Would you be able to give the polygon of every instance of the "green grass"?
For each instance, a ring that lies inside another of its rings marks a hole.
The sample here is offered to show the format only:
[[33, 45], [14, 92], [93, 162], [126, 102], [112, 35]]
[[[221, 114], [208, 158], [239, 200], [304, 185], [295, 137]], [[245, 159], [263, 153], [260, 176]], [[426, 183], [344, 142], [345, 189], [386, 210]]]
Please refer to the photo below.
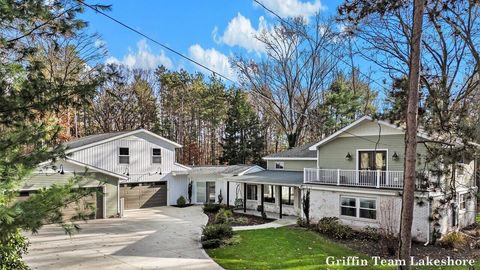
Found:
[[476, 217], [476, 222], [479, 223], [480, 223], [480, 213], [478, 213]]
[[[325, 264], [328, 256], [333, 256], [337, 259], [348, 256], [357, 256], [360, 258], [369, 260], [369, 265], [368, 269], [395, 269], [395, 267], [373, 267], [373, 261], [368, 257], [350, 249], [343, 245], [328, 240], [315, 232], [299, 228], [285, 228], [242, 231], [236, 233], [240, 238], [240, 243], [233, 245], [215, 249], [207, 250], [208, 254], [219, 264], [226, 269], [339, 269], [367, 269], [366, 267], [352, 266], [333, 266]], [[464, 267], [457, 268], [449, 267], [438, 268], [420, 268], [423, 269], [469, 269]], [[480, 263], [476, 265], [480, 268]]]

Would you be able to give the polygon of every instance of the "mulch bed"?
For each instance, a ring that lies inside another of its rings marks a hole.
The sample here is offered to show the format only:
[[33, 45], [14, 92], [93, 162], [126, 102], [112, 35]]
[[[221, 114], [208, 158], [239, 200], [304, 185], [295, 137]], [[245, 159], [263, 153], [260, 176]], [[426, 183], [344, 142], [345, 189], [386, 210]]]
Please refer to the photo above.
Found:
[[[417, 259], [428, 257], [432, 259], [444, 259], [448, 256], [453, 259], [476, 259], [480, 258], [480, 249], [471, 247], [468, 245], [462, 248], [456, 249], [443, 247], [438, 244], [434, 245], [430, 244], [426, 246], [422, 243], [413, 241], [411, 253]], [[370, 256], [379, 256], [385, 259], [395, 259], [397, 255], [390, 255], [380, 242], [361, 238], [355, 236], [350, 239], [342, 240], [338, 239], [322, 234], [326, 238], [334, 242], [342, 244], [354, 250]]]
[[185, 204], [184, 206], [174, 205], [172, 205], [173, 207], [182, 208], [193, 206], [196, 204]]
[[[233, 219], [234, 221], [230, 223], [233, 226], [243, 226], [258, 225], [268, 223], [274, 221], [274, 219], [263, 219], [262, 217], [250, 215], [239, 213], [234, 212], [233, 215]], [[215, 214], [217, 213], [205, 213], [208, 217], [208, 224], [213, 224], [215, 220]], [[246, 223], [241, 223], [235, 222], [236, 219], [242, 217], [246, 219]]]

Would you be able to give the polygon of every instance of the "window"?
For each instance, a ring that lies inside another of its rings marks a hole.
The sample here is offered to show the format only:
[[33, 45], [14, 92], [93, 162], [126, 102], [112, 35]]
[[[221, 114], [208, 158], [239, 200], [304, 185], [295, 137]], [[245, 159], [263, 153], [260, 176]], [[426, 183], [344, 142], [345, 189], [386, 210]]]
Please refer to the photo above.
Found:
[[360, 218], [375, 219], [376, 219], [376, 201], [373, 199], [359, 199], [360, 202], [359, 215]]
[[466, 210], [467, 200], [467, 194], [460, 194], [459, 197], [459, 210]]
[[120, 147], [119, 150], [119, 163], [122, 164], [129, 164], [129, 148], [124, 147]]
[[376, 200], [374, 199], [363, 198], [347, 197], [341, 196], [341, 216], [348, 216], [360, 218], [371, 219], [376, 219]]
[[152, 151], [152, 163], [156, 164], [161, 163], [161, 149], [159, 148], [153, 148]]
[[247, 184], [247, 200], [257, 200], [257, 185], [253, 185]]
[[282, 186], [282, 204], [289, 205], [293, 205], [294, 203], [294, 187], [288, 187]]
[[264, 189], [264, 195], [263, 193], [264, 198], [264, 202], [273, 203], [275, 203], [275, 187], [272, 185], [266, 185]]
[[341, 197], [341, 215], [348, 216], [356, 217], [356, 200], [355, 198], [345, 197]]
[[284, 162], [275, 162], [275, 169], [283, 170], [284, 168]]

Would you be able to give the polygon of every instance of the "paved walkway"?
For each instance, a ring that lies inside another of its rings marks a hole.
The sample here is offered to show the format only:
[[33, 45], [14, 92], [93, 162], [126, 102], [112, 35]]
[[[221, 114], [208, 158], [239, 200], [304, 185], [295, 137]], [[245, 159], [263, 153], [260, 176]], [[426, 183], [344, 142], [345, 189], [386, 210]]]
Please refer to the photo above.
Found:
[[82, 231], [70, 238], [57, 226], [48, 225], [41, 229], [38, 235], [29, 237], [31, 241], [29, 253], [25, 258], [29, 266], [33, 269], [75, 270], [80, 269], [168, 269], [221, 269], [201, 248], [200, 244], [201, 226], [207, 223], [207, 216], [203, 214], [200, 205], [185, 208], [163, 207], [125, 211], [125, 217], [120, 219], [93, 220], [81, 225]]
[[235, 231], [252, 230], [259, 229], [276, 228], [280, 227], [293, 225], [296, 224], [296, 218], [295, 220], [291, 219], [278, 219], [280, 220], [275, 220], [271, 222], [263, 224], [246, 226], [237, 226], [233, 227], [234, 232]]
[[[271, 222], [263, 224], [246, 226], [234, 226], [233, 229], [234, 231], [253, 230], [257, 229], [276, 228], [286, 226], [294, 225], [297, 221], [297, 217], [295, 216], [283, 216], [282, 219], [276, 219], [278, 218], [278, 214], [276, 213], [268, 212], [266, 213], [268, 218], [274, 218], [275, 220]], [[252, 210], [248, 210], [247, 209], [246, 214], [260, 216], [260, 212]], [[242, 213], [244, 213], [243, 210], [235, 210], [235, 212]]]

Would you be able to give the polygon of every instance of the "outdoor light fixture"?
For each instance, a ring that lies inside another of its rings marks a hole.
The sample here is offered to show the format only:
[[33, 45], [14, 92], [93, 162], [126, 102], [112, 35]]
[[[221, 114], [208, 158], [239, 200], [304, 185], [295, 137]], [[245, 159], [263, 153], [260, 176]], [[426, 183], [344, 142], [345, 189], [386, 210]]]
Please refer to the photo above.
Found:
[[352, 158], [351, 153], [350, 155], [349, 151], [345, 157], [346, 160], [350, 161]]
[[393, 161], [394, 160], [398, 160], [399, 158], [398, 153], [397, 155], [396, 150], [392, 156]]

